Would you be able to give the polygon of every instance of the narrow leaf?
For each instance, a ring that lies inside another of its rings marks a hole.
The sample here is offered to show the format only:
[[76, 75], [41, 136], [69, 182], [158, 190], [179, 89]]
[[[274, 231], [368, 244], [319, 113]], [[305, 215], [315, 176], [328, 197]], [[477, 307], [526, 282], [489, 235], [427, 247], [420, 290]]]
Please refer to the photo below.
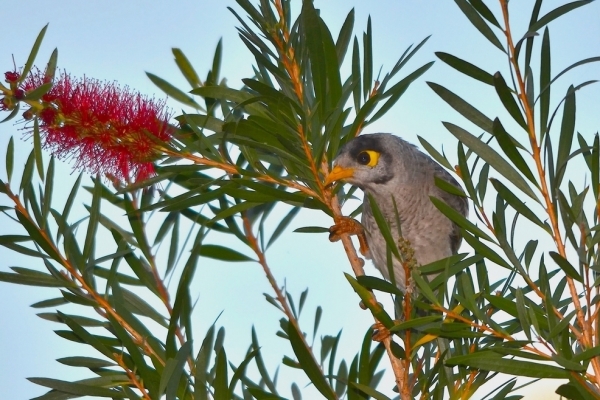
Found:
[[294, 324], [289, 323], [287, 333], [294, 352], [302, 368], [316, 389], [327, 399], [336, 399], [335, 393], [326, 380], [319, 366], [315, 361], [311, 351], [306, 345], [304, 341], [301, 337], [302, 333], [298, 332]]
[[519, 189], [533, 199], [537, 201], [536, 195], [520, 174], [506, 160], [487, 144], [480, 139], [461, 128], [449, 122], [443, 122], [444, 126], [456, 137], [500, 173], [515, 185]]
[[199, 254], [205, 257], [211, 258], [224, 261], [235, 262], [256, 261], [249, 257], [232, 249], [223, 246], [217, 245], [205, 244], [200, 247]]
[[558, 266], [564, 271], [566, 275], [582, 283], [584, 282], [581, 276], [568, 260], [564, 258], [559, 254], [552, 251], [548, 253]]

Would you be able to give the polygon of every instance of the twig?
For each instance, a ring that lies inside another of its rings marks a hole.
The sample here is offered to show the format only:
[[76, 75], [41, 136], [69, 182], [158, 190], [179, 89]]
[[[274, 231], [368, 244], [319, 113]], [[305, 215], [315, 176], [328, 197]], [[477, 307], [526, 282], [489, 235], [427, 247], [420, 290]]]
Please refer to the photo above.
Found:
[[[155, 282], [157, 286], [159, 297], [166, 308], [170, 318], [173, 316], [173, 309], [170, 303], [170, 295], [160, 276], [156, 263], [155, 256], [149, 250], [147, 259]], [[186, 340], [178, 323], [175, 328], [175, 333], [181, 346], [185, 345]], [[195, 365], [194, 360], [191, 355], [187, 357], [187, 362], [190, 369], [190, 375], [195, 375]], [[139, 211], [138, 202], [134, 196], [132, 199], [132, 206], [137, 214]], [[148, 243], [148, 240], [146, 234], [146, 229], [142, 229], [140, 233], [144, 236], [144, 240]], [[144, 222], [140, 215], [140, 222], [145, 225]]]
[[[409, 393], [407, 398], [403, 389], [408, 386], [407, 383], [407, 372], [401, 362], [393, 353], [391, 347], [392, 338], [389, 336], [382, 341], [386, 350], [395, 377], [395, 381], [403, 400], [408, 400], [413, 397]], [[364, 260], [359, 257], [349, 235], [343, 233], [340, 237], [345, 251], [354, 273], [356, 277], [365, 275], [363, 267], [364, 265]], [[333, 213], [334, 217], [341, 217], [342, 214], [339, 202], [337, 196], [330, 197], [329, 205]], [[371, 292], [372, 300], [377, 303], [375, 295]], [[324, 167], [326, 173], [328, 172], [326, 164]], [[374, 322], [378, 323], [379, 322], [376, 318]]]
[[[277, 283], [268, 265], [264, 252], [261, 250], [256, 237], [253, 233], [251, 223], [245, 212], [242, 212], [242, 218], [245, 235], [248, 240], [249, 245], [258, 258], [258, 262], [262, 267], [265, 274], [275, 294], [278, 301], [282, 307], [284, 313], [297, 332], [303, 343], [314, 361], [315, 365], [319, 366], [322, 375], [324, 376], [323, 372], [313, 353], [312, 349], [307, 342], [300, 328], [298, 321], [292, 312], [286, 298]], [[332, 393], [336, 393], [335, 392], [332, 388]]]
[[148, 400], [152, 400], [147, 391], [142, 381], [139, 380], [137, 375], [132, 371], [128, 368], [123, 358], [122, 354], [113, 353], [114, 359], [121, 368], [123, 368], [131, 384], [132, 384], [139, 390], [142, 395], [143, 399]]

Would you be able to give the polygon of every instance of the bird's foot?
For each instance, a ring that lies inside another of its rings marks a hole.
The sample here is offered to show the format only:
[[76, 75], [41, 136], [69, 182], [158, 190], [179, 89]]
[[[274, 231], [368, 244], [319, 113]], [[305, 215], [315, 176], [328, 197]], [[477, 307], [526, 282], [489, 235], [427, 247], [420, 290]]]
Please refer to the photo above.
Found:
[[373, 329], [372, 340], [378, 342], [382, 342], [391, 336], [392, 334], [389, 330], [389, 329], [385, 327], [382, 323], [378, 321], [372, 327]]
[[343, 216], [336, 218], [334, 225], [329, 228], [329, 241], [334, 242], [340, 240], [342, 234], [357, 235], [359, 242], [359, 250], [363, 256], [367, 256], [369, 249], [366, 239], [364, 228], [360, 223], [352, 218]]

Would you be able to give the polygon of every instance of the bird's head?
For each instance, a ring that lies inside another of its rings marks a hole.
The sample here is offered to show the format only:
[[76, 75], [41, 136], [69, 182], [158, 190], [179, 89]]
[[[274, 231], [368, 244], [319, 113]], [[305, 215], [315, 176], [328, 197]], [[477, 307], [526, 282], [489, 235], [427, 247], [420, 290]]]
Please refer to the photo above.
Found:
[[373, 190], [378, 185], [384, 184], [393, 179], [395, 174], [401, 166], [394, 155], [400, 155], [398, 149], [399, 143], [406, 143], [399, 138], [388, 134], [378, 133], [380, 134], [367, 134], [359, 136], [349, 142], [342, 147], [334, 161], [334, 167], [324, 182], [328, 185], [337, 181], [343, 181], [359, 187], [364, 190]]

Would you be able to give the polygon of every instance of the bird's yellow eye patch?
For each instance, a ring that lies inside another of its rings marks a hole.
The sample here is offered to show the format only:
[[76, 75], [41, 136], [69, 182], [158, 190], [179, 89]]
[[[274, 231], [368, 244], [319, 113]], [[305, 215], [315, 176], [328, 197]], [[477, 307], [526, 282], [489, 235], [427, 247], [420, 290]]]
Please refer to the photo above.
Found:
[[357, 157], [357, 161], [359, 164], [371, 167], [375, 167], [378, 163], [379, 158], [380, 154], [379, 152], [372, 150], [367, 150], [360, 152]]

